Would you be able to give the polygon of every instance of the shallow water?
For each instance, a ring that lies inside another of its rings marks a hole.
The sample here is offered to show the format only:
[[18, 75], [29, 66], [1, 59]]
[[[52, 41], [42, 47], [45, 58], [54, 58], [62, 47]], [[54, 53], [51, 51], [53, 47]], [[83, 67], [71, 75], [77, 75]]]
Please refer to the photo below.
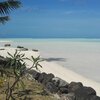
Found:
[[42, 57], [46, 59], [48, 61], [55, 62], [60, 64], [67, 68], [68, 68], [86, 77], [96, 81], [100, 82], [100, 77], [99, 79], [100, 73], [99, 75], [100, 67], [100, 39], [20, 39], [22, 38], [18, 39], [11, 38], [13, 39], [0, 39], [1, 42], [0, 42], [0, 46], [2, 46], [7, 42], [4, 42], [4, 41], [10, 41], [13, 47], [15, 47], [19, 45], [22, 46], [32, 49], [38, 49], [40, 52]]

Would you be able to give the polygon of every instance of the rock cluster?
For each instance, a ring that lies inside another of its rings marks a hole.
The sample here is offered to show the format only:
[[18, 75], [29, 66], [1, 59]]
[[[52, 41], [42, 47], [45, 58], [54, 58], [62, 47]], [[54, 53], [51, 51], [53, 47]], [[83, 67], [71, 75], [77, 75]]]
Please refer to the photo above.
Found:
[[74, 82], [68, 83], [60, 78], [59, 77], [55, 77], [52, 73], [48, 74], [43, 72], [44, 73], [40, 73], [34, 70], [32, 70], [29, 72], [33, 77], [33, 78], [45, 86], [47, 90], [51, 92], [52, 93], [56, 93], [60, 96], [60, 100], [100, 100], [100, 96], [99, 98], [96, 94], [96, 92], [93, 88], [84, 86], [83, 85], [81, 82]]
[[17, 48], [18, 48], [22, 51], [28, 51], [28, 48], [26, 48], [22, 46], [17, 46]]
[[12, 45], [10, 44], [5, 44], [4, 46], [6, 47], [10, 47]]
[[32, 49], [32, 51], [37, 52], [39, 51], [36, 49]]

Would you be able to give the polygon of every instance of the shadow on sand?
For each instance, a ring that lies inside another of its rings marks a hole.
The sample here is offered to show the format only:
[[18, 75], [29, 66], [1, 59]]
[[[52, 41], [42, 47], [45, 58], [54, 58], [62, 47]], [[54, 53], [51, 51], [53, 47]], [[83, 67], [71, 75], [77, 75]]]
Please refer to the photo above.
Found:
[[56, 61], [66, 62], [67, 59], [65, 58], [55, 58], [51, 57], [53, 58], [42, 58], [45, 60], [49, 62]]

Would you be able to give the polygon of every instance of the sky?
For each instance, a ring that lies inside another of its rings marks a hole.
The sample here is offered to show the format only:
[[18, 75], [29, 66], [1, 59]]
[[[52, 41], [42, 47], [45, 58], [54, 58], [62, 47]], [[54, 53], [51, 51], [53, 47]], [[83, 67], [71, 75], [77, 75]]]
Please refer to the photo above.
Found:
[[100, 38], [100, 0], [21, 0], [22, 4], [22, 7], [18, 9], [11, 12], [10, 14], [10, 18], [11, 20], [4, 25], [1, 25], [0, 23], [0, 38], [12, 38], [10, 37], [17, 38]]

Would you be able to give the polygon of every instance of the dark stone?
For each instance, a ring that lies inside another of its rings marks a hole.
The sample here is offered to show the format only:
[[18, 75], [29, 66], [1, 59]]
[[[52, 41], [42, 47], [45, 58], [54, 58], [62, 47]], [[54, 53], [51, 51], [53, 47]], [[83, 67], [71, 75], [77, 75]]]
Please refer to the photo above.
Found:
[[6, 49], [2, 48], [0, 50], [4, 50]]
[[73, 92], [74, 93], [63, 94], [61, 95], [61, 99], [59, 100], [100, 100], [100, 97], [99, 97], [95, 95], [87, 95], [83, 93], [79, 93], [79, 91], [77, 94]]
[[51, 81], [54, 76], [54, 75], [50, 73], [51, 74], [47, 74], [43, 72], [44, 73], [40, 73], [34, 70], [30, 70], [32, 71], [27, 72], [32, 75], [34, 79], [35, 79], [39, 82], [45, 85], [49, 82]]
[[34, 79], [38, 80], [38, 79], [40, 75], [40, 73], [36, 73], [33, 77]]
[[45, 76], [46, 78], [47, 74], [45, 73], [41, 73], [38, 79], [37, 78], [38, 82], [42, 83], [44, 79]]
[[25, 48], [22, 46], [17, 46], [17, 48]]
[[59, 92], [63, 94], [63, 93], [67, 94], [68, 92], [68, 88], [66, 87], [61, 87], [59, 90]]
[[11, 44], [6, 44], [3, 46], [7, 47], [12, 45]]
[[32, 51], [37, 52], [39, 51], [35, 49], [31, 49], [33, 50]]
[[18, 46], [16, 47], [23, 51], [28, 51], [28, 48], [24, 48], [23, 46]]
[[57, 93], [58, 92], [58, 88], [51, 82], [48, 82], [46, 85], [46, 87], [48, 90], [49, 91], [52, 93]]
[[83, 84], [80, 82], [71, 82], [68, 86], [68, 92], [73, 92], [81, 88], [83, 88]]
[[100, 100], [100, 97], [94, 95], [89, 97], [87, 97], [89, 98], [85, 100]]
[[83, 87], [83, 90], [87, 92], [85, 93], [88, 95], [96, 95], [96, 92], [93, 88], [89, 87]]
[[54, 75], [50, 73], [51, 74], [44, 75], [44, 80], [43, 78], [42, 84], [46, 85], [47, 83], [52, 81], [52, 78], [54, 78]]
[[28, 48], [21, 48], [22, 51], [28, 51]]
[[37, 79], [39, 78], [40, 74], [40, 73], [34, 70], [30, 70], [28, 73], [32, 75], [34, 79], [38, 80]]
[[52, 80], [52, 81], [56, 86], [60, 88], [61, 87], [68, 87], [68, 83], [62, 79], [58, 77], [54, 77]]
[[71, 93], [73, 92], [75, 95], [75, 100], [100, 100], [100, 98], [96, 96], [96, 92], [93, 88], [89, 87], [83, 87], [82, 83], [78, 82], [79, 83], [71, 82], [68, 87], [68, 92]]
[[[96, 97], [96, 93], [95, 90], [89, 87], [83, 87], [83, 88], [80, 88], [73, 92], [75, 93], [75, 98], [76, 98], [76, 100], [98, 100], [98, 99], [95, 99], [95, 98], [98, 98]], [[92, 97], [94, 97], [92, 98]], [[94, 98], [94, 99], [93, 98]]]

